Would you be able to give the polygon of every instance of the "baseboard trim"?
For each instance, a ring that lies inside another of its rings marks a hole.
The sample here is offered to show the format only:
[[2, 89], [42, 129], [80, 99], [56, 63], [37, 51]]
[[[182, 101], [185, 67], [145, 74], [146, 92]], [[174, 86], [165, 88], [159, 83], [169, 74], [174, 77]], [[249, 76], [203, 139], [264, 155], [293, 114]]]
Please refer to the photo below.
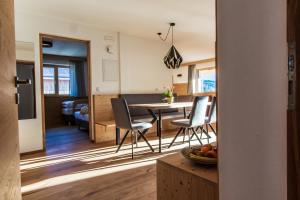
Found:
[[37, 150], [28, 152], [20, 153], [20, 156], [31, 155], [32, 154], [45, 152], [45, 150], [41, 149], [43, 150]]

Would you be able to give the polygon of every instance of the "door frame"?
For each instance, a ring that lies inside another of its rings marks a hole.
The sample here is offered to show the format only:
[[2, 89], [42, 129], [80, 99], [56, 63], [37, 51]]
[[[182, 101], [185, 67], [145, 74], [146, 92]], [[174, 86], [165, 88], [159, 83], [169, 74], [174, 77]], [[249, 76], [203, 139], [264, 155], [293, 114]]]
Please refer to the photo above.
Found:
[[[91, 41], [89, 40], [80, 39], [71, 37], [62, 36], [51, 34], [40, 33], [39, 36], [39, 46], [40, 66], [40, 84], [41, 90], [40, 88], [41, 96], [41, 101], [42, 119], [42, 123], [43, 143], [43, 149], [45, 152], [46, 148], [46, 140], [45, 113], [45, 99], [43, 83], [43, 49], [42, 44], [43, 38], [50, 38], [60, 40], [71, 41], [75, 41], [79, 42], [86, 43], [87, 47], [87, 57], [86, 55], [87, 61], [88, 81], [88, 104], [89, 102], [88, 111], [89, 117], [91, 120], [92, 108], [91, 110], [92, 102], [91, 81], [91, 64], [90, 47]], [[93, 141], [92, 136], [92, 124], [90, 119], [89, 122], [89, 138], [91, 142]]]
[[[300, 26], [297, 20], [300, 16], [300, 9], [299, 0], [291, 0], [287, 2], [287, 42], [292, 44], [292, 45], [296, 44], [296, 52], [294, 55], [295, 63], [295, 78], [296, 82], [292, 81], [292, 84], [295, 84], [295, 90], [290, 94], [294, 96], [290, 97], [294, 100], [294, 107], [287, 110], [287, 199], [289, 200], [300, 199], [300, 184], [299, 180], [300, 176], [299, 164], [300, 156], [300, 141], [299, 136], [300, 130], [299, 126], [300, 114], [300, 64]], [[290, 86], [291, 90], [294, 87]]]

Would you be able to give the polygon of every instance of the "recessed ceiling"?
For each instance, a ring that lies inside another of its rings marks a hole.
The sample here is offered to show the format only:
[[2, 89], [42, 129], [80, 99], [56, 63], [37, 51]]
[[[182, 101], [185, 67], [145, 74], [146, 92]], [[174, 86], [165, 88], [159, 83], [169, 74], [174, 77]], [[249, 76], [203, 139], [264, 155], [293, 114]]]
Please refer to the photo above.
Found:
[[213, 57], [216, 37], [215, 24], [215, 0], [86, 0], [88, 1], [77, 0], [15, 0], [15, 6], [16, 12], [23, 12], [43, 16], [59, 18], [71, 22], [93, 26], [108, 31], [115, 31], [135, 36], [159, 40], [156, 34], [158, 32], [166, 33], [169, 22], [176, 22], [174, 36], [176, 48], [183, 53], [188, 60], [199, 58]]
[[53, 44], [53, 47], [49, 48], [43, 48], [43, 54], [56, 55], [62, 56], [81, 57], [86, 57], [87, 55], [87, 47], [86, 43], [82, 42], [77, 42], [62, 40], [51, 40]]

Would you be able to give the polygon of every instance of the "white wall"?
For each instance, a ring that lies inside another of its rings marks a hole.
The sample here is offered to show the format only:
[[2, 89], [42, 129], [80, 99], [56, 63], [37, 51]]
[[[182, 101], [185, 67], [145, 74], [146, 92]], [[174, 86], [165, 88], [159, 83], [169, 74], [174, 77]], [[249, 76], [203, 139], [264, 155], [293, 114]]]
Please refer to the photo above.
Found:
[[[36, 86], [37, 118], [29, 120], [21, 120], [19, 123], [19, 129], [20, 151], [25, 152], [33, 151], [42, 149], [42, 131], [40, 73], [39, 46], [39, 33], [43, 33], [81, 39], [87, 40], [91, 40], [91, 56], [92, 94], [120, 93], [120, 83], [117, 81], [103, 81], [102, 70], [102, 59], [106, 59], [119, 60], [119, 48], [118, 33], [104, 31], [93, 27], [80, 24], [76, 24], [59, 19], [42, 16], [36, 16], [25, 13], [16, 12], [15, 15], [16, 20], [15, 24], [17, 41], [30, 42], [34, 43], [35, 57], [35, 68]], [[167, 50], [163, 43], [154, 42], [138, 38], [124, 36], [122, 42], [123, 52], [125, 55], [121, 57], [123, 62], [122, 69], [123, 74], [120, 79], [123, 80], [125, 91], [130, 92], [149, 92], [163, 85], [168, 85], [171, 76], [161, 63], [161, 58], [158, 57], [165, 54]], [[106, 51], [106, 45], [111, 45], [114, 50], [114, 54], [108, 54]], [[158, 79], [153, 80], [158, 72], [162, 72]], [[105, 40], [104, 36], [108, 36], [113, 39]], [[151, 72], [145, 71], [151, 67]], [[148, 82], [150, 77], [153, 82]], [[144, 77], [145, 72], [149, 75]], [[143, 62], [143, 58], [147, 63]], [[136, 75], [134, 79], [132, 75]]]
[[17, 60], [28, 61], [33, 61], [33, 63], [35, 59], [34, 52], [33, 50], [19, 49], [18, 49], [16, 45], [16, 58]]
[[[48, 18], [15, 12], [16, 41], [30, 42], [34, 43], [35, 55], [35, 68], [36, 86], [37, 118], [29, 120], [19, 120], [19, 129], [20, 151], [23, 152], [33, 151], [42, 149], [42, 143], [43, 139], [42, 132], [41, 104], [40, 71], [39, 48], [39, 33], [44, 33], [58, 35], [68, 37], [83, 39], [91, 41], [91, 59], [92, 81], [92, 92], [95, 93], [98, 86], [100, 92], [109, 92], [111, 93], [119, 91], [119, 83], [103, 82], [102, 79], [102, 58], [118, 59], [118, 53], [112, 56], [105, 52], [105, 46], [108, 44], [114, 45], [117, 50], [117, 33], [110, 33], [98, 30], [93, 28]], [[113, 37], [115, 41], [104, 41], [104, 35], [109, 35]]]
[[163, 62], [163, 58], [166, 54], [170, 46], [166, 44], [161, 41], [156, 41], [139, 38], [121, 34], [120, 37], [120, 52], [121, 86], [121, 93], [146, 93], [161, 92], [172, 85], [172, 71], [165, 66]]
[[218, 24], [217, 30], [218, 46], [219, 88], [218, 95], [219, 105], [218, 109], [219, 115], [219, 164], [220, 200], [286, 200], [286, 121], [287, 99], [287, 55], [286, 32], [286, 1], [278, 0], [254, 0], [248, 1], [234, 0], [220, 1], [217, 8]]

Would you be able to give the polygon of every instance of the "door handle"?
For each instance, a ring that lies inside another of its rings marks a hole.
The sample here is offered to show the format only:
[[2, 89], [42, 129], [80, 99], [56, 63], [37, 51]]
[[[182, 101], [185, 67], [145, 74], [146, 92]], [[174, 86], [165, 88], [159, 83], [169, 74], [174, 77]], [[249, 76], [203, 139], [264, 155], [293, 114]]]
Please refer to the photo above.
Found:
[[20, 103], [20, 94], [19, 93], [15, 93], [15, 101], [18, 106]]
[[15, 87], [19, 87], [19, 85], [30, 85], [31, 83], [31, 79], [24, 79], [26, 80], [18, 79], [20, 78], [16, 76], [15, 79]]

